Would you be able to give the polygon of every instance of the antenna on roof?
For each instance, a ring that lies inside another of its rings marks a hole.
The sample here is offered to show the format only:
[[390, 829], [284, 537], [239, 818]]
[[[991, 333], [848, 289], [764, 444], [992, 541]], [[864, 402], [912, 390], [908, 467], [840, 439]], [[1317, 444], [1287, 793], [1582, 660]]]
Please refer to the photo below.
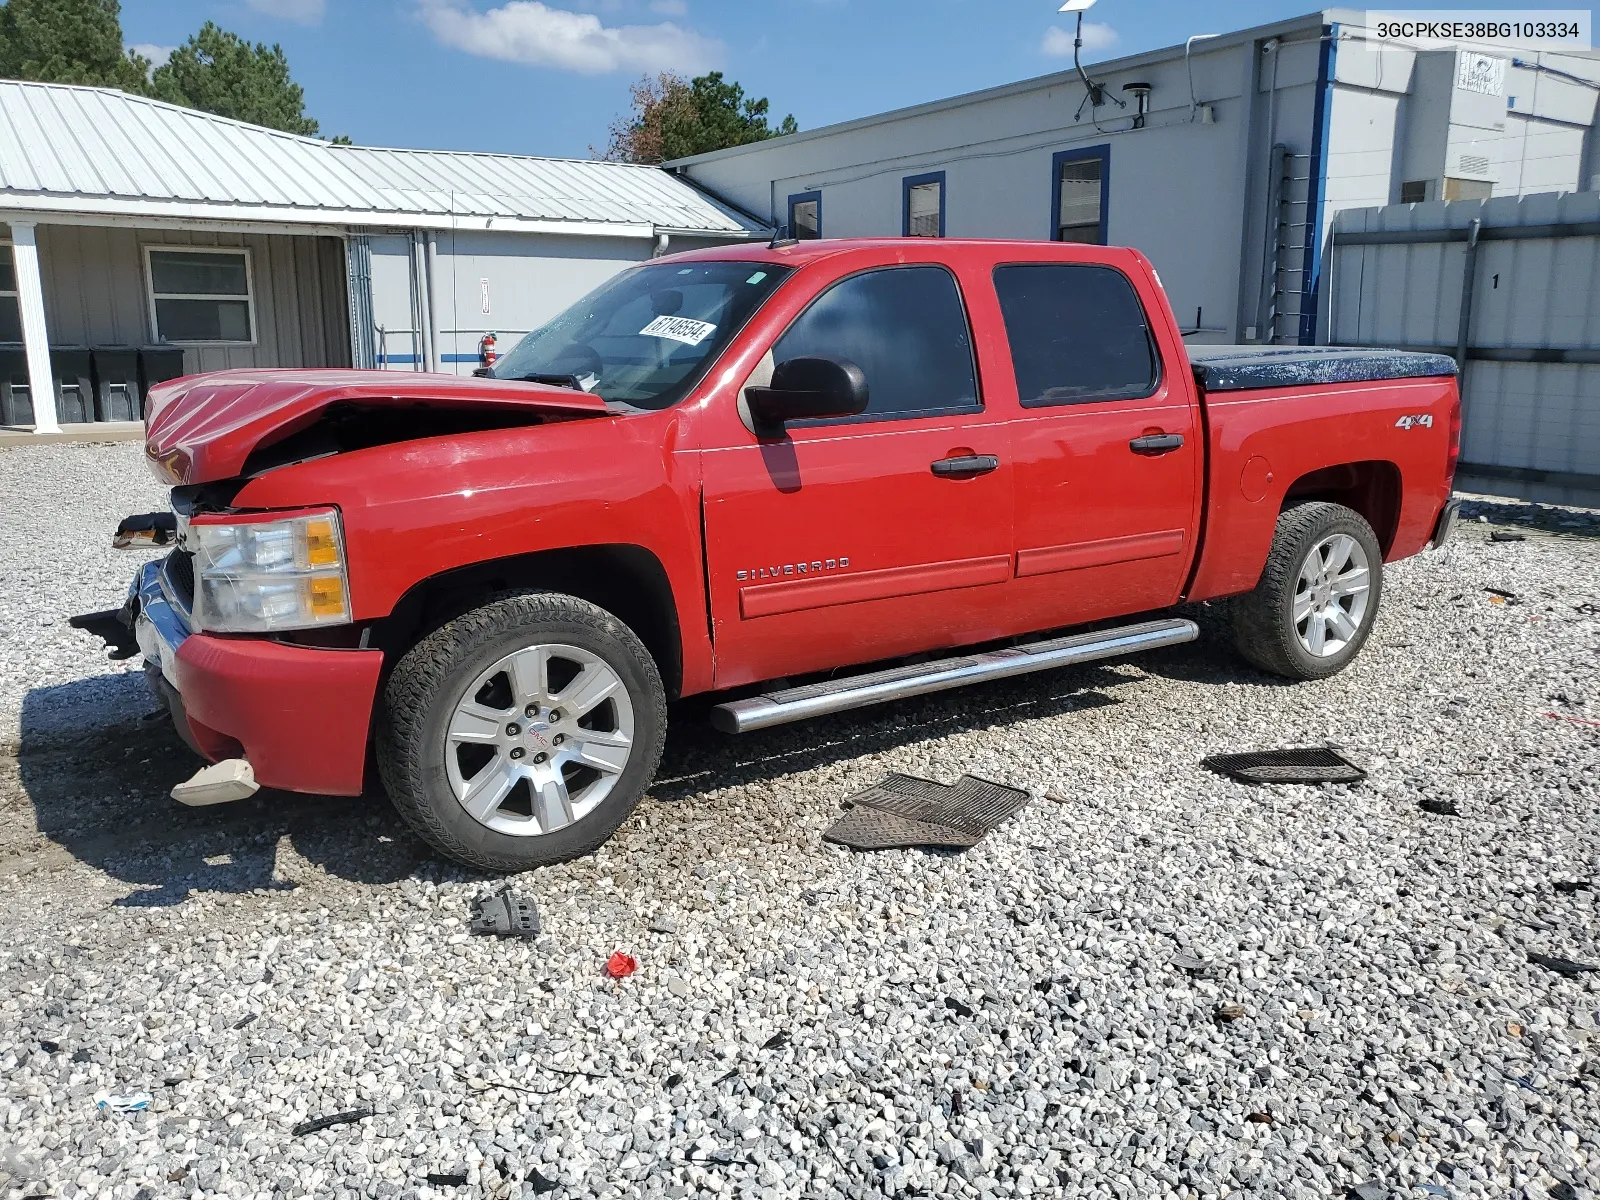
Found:
[[791, 236], [788, 225], [778, 225], [774, 230], [774, 236], [768, 245], [768, 249], [776, 249], [798, 244], [798, 239]]
[[[1101, 107], [1106, 98], [1106, 93], [1103, 86], [1093, 81], [1087, 74], [1080, 61], [1080, 54], [1083, 43], [1083, 14], [1096, 3], [1096, 0], [1065, 0], [1058, 11], [1064, 13], [1075, 13], [1077, 19], [1074, 43], [1074, 64], [1087, 90], [1086, 100], [1095, 108]], [[1110, 99], [1121, 108], [1126, 108], [1126, 102], [1113, 95]], [[1079, 114], [1081, 115], [1082, 107], [1080, 103]]]

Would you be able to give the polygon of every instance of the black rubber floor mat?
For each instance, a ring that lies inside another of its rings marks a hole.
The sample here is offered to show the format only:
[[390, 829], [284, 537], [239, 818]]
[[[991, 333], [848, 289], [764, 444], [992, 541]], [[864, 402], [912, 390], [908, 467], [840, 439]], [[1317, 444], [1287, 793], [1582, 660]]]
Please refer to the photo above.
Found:
[[1343, 783], [1358, 782], [1366, 778], [1366, 772], [1333, 749], [1313, 747], [1311, 748], [1273, 750], [1211, 756], [1202, 760], [1202, 765], [1214, 771], [1248, 783], [1289, 783], [1312, 784], [1332, 782]]
[[823, 834], [824, 840], [856, 849], [878, 849], [920, 847], [968, 848], [1027, 804], [1028, 792], [967, 775], [950, 785], [904, 775], [894, 774], [845, 800], [850, 809]]

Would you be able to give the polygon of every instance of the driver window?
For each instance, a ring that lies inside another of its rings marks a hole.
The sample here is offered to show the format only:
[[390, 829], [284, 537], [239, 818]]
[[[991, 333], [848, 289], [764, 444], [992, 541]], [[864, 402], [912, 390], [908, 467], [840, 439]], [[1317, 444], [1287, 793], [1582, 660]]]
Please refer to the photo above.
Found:
[[917, 417], [976, 410], [980, 407], [968, 321], [954, 277], [943, 267], [930, 265], [876, 269], [840, 280], [814, 300], [775, 343], [771, 355], [778, 364], [796, 357], [821, 356], [851, 361], [861, 368], [868, 384], [869, 404], [864, 415], [833, 420], [860, 421]]

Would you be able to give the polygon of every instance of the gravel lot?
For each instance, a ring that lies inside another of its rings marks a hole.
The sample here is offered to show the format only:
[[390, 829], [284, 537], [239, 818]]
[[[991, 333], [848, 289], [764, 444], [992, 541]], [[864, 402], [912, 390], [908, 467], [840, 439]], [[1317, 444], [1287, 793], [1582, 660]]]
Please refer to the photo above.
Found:
[[[60, 624], [69, 613], [116, 604], [141, 555], [108, 549], [115, 517], [162, 503], [133, 446], [0, 449], [0, 557], [0, 861], [8, 937], [0, 954], [0, 1164], [10, 1196], [422, 1197], [981, 1194], [1152, 1197], [1600, 1196], [1600, 974], [1567, 977], [1529, 961], [1529, 952], [1600, 964], [1596, 893], [1553, 886], [1600, 875], [1600, 519], [1591, 514], [1484, 504], [1490, 521], [1529, 529], [1526, 541], [1494, 543], [1476, 520], [1447, 548], [1392, 568], [1375, 638], [1353, 668], [1325, 684], [1283, 686], [1238, 664], [1209, 613], [1201, 643], [1117, 665], [1066, 671], [729, 740], [677, 712], [660, 783], [612, 843], [592, 858], [518, 878], [545, 920], [537, 943], [468, 938], [466, 908], [495, 883], [430, 859], [378, 794], [352, 801], [268, 795], [220, 810], [180, 810], [164, 793], [195, 767], [133, 673]], [[968, 771], [1031, 789], [1032, 805], [971, 852], [854, 854], [819, 842], [842, 798], [892, 769], [948, 780]], [[1362, 786], [1246, 788], [1199, 768], [1207, 753], [1332, 741], [1371, 770]], [[374, 1116], [301, 1137], [298, 1122], [364, 1107]], [[147, 1112], [98, 1112], [96, 1095], [152, 1094]], [[618, 948], [639, 958], [638, 974], [612, 982], [601, 965]], [[1420, 801], [1455, 801], [1458, 817], [1423, 811]]]

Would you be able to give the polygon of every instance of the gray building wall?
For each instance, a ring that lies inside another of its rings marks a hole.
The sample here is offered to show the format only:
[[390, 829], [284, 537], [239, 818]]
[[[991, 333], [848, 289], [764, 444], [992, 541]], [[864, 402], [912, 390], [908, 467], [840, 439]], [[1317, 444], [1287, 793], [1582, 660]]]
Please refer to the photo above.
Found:
[[184, 347], [185, 372], [247, 367], [313, 367], [350, 365], [350, 348], [342, 242], [336, 238], [40, 224], [38, 235], [47, 324], [52, 345], [143, 346], [154, 344], [143, 246], [154, 245], [238, 246], [250, 249], [257, 343], [250, 346]]
[[[1090, 75], [1116, 97], [1133, 81], [1151, 84], [1150, 113], [1141, 129], [1112, 104], [1080, 109], [1086, 91], [1076, 74], [1066, 73], [689, 160], [677, 167], [711, 192], [777, 223], [786, 223], [789, 195], [819, 191], [825, 237], [898, 236], [902, 230], [902, 179], [936, 170], [946, 172], [946, 236], [1040, 239], [1051, 237], [1052, 157], [1057, 151], [1109, 147], [1108, 240], [1148, 254], [1166, 286], [1179, 321], [1196, 343], [1261, 340], [1271, 326], [1280, 341], [1299, 339], [1301, 290], [1312, 284], [1324, 306], [1322, 247], [1340, 209], [1397, 203], [1404, 180], [1431, 180], [1431, 199], [1453, 178], [1491, 187], [1495, 196], [1592, 187], [1595, 174], [1595, 86], [1562, 79], [1558, 71], [1600, 81], [1598, 56], [1526, 52], [1505, 58], [1502, 94], [1488, 96], [1457, 87], [1458, 52], [1379, 48], [1359, 37], [1363, 13], [1331, 9], [1277, 25], [1195, 42], [1187, 65], [1182, 47], [1090, 66]], [[1275, 143], [1288, 150], [1285, 184], [1276, 181]], [[1325, 310], [1316, 335], [1326, 337]]]
[[687, 163], [685, 173], [717, 195], [780, 224], [787, 221], [787, 199], [793, 193], [821, 191], [825, 237], [898, 236], [902, 230], [902, 179], [934, 170], [945, 172], [946, 236], [1046, 239], [1052, 235], [1053, 154], [1096, 146], [1109, 146], [1108, 240], [1137, 247], [1154, 261], [1184, 328], [1202, 325], [1194, 341], [1237, 341], [1236, 325], [1254, 323], [1265, 229], [1265, 189], [1251, 190], [1264, 177], [1268, 118], [1274, 122], [1275, 139], [1304, 154], [1310, 150], [1321, 25], [1312, 20], [1285, 33], [1278, 54], [1276, 86], [1257, 70], [1257, 42], [1196, 42], [1191, 59], [1195, 96], [1211, 113], [1193, 107], [1184, 56], [1142, 56], [1127, 67], [1095, 66], [1091, 75], [1116, 97], [1128, 81], [1153, 85], [1145, 127], [1132, 130], [1126, 112], [1111, 103], [1077, 113], [1085, 91], [1075, 74], [961, 98], [946, 107], [746, 148]]
[[[448, 231], [433, 235], [431, 298], [440, 344], [437, 350], [440, 370], [467, 375], [478, 363], [478, 343], [485, 333], [496, 332], [498, 352], [504, 354], [521, 338], [624, 269], [652, 258], [656, 244], [649, 239], [485, 231]], [[422, 369], [425, 364], [423, 339], [418, 332], [419, 300], [428, 290], [419, 282], [417, 239], [410, 234], [367, 234], [371, 260], [372, 289], [377, 365], [400, 370]], [[721, 243], [679, 238], [669, 242], [668, 253]]]

